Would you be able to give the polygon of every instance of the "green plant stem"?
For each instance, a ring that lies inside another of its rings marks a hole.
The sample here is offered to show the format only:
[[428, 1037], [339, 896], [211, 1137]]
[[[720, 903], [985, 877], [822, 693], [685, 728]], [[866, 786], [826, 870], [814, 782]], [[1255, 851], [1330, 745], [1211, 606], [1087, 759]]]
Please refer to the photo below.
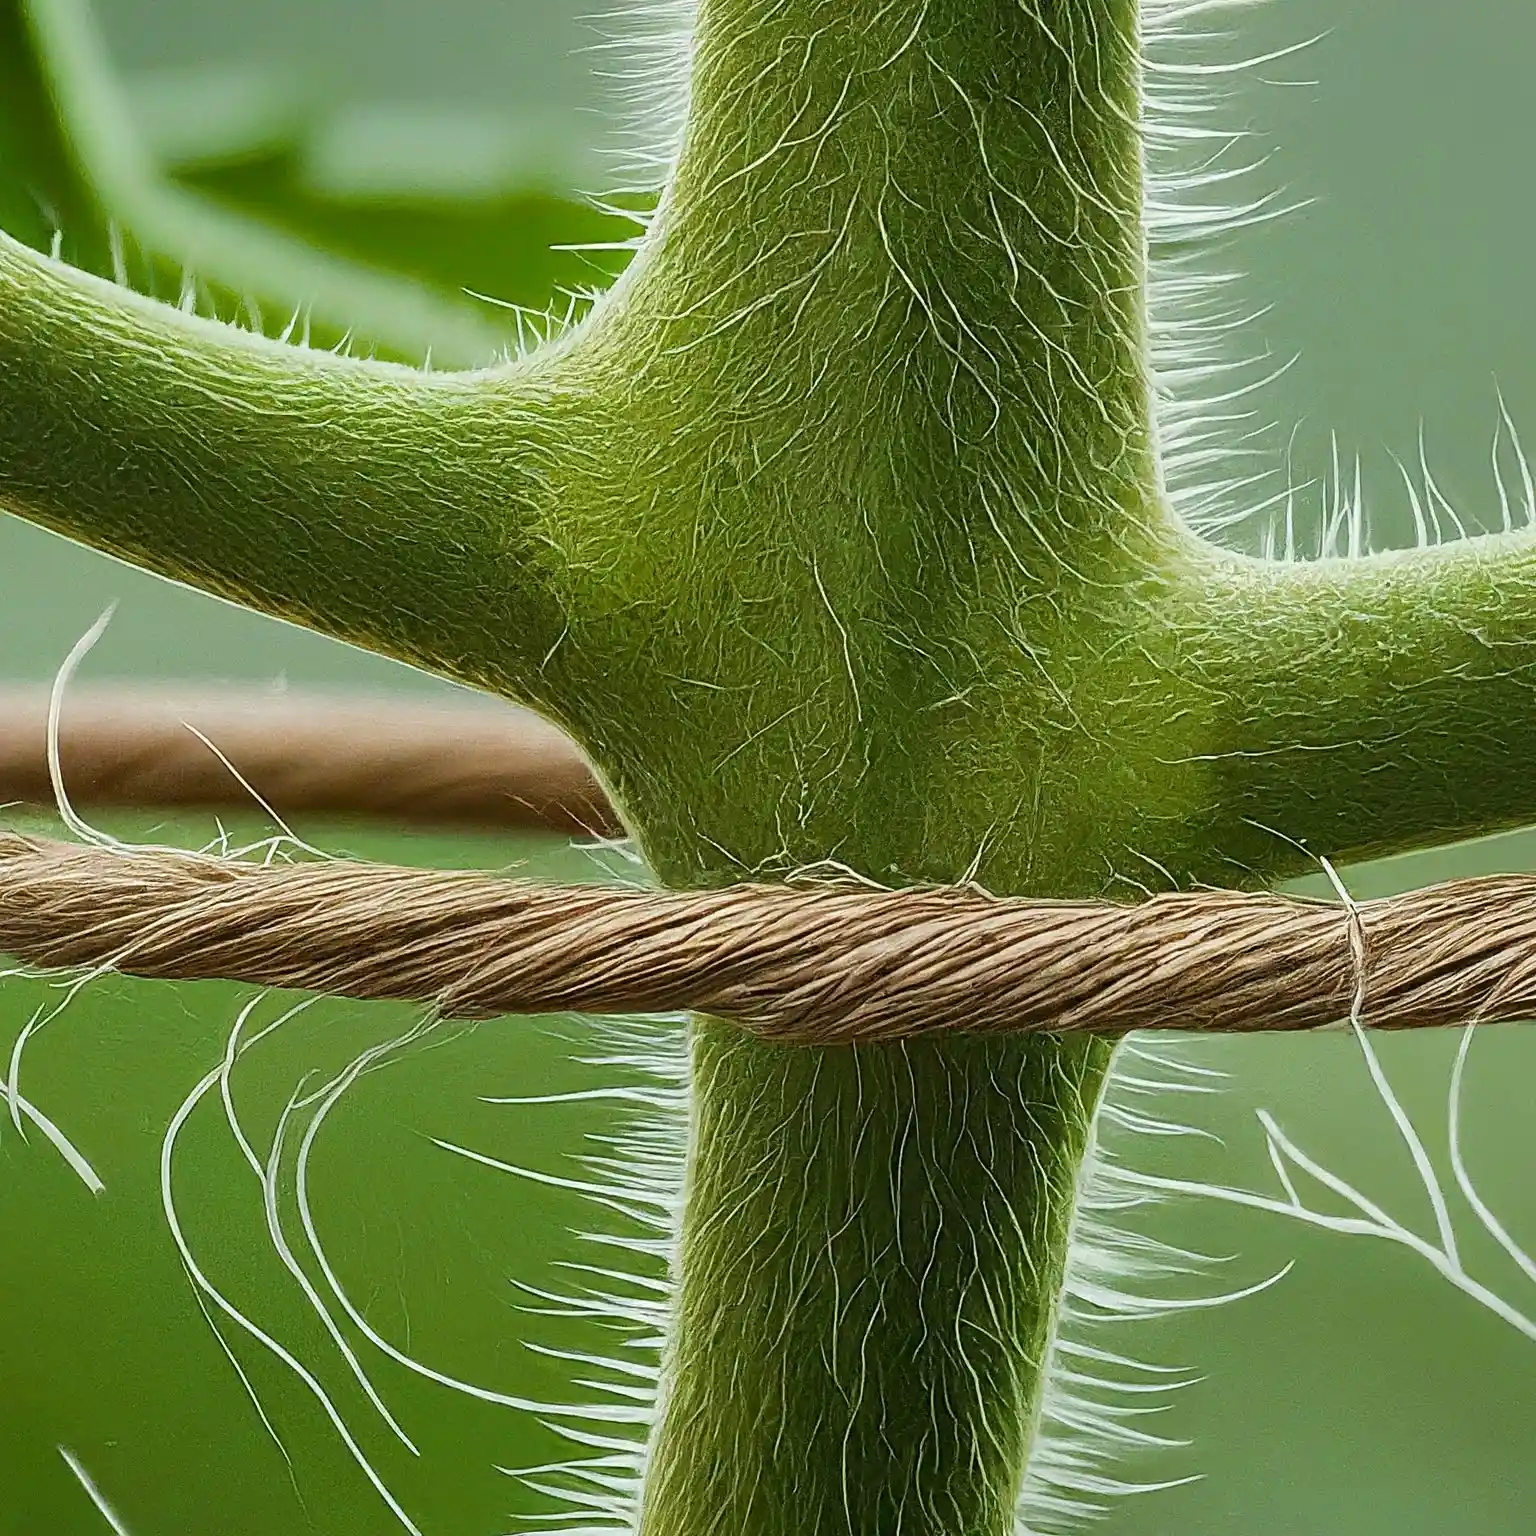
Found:
[[[638, 259], [588, 322], [527, 365], [446, 379], [281, 348], [167, 310], [0, 244], [0, 501], [20, 514], [166, 574], [536, 704], [572, 728], [608, 781], [661, 879], [694, 887], [833, 861], [886, 884], [976, 878], [999, 892], [1072, 897], [1217, 880], [1259, 883], [1319, 855], [1403, 846], [1530, 816], [1536, 582], [1525, 537], [1368, 562], [1279, 569], [1214, 553], [1178, 524], [1161, 493], [1147, 385], [1135, 0], [700, 0], [689, 125], [677, 171]], [[645, 1536], [1000, 1536], [1009, 1531], [1036, 1417], [1079, 1167], [1108, 1052], [1081, 1038], [950, 1040], [834, 1052], [772, 1048], [700, 1019], [678, 1305], [640, 1515]]]
[[1299, 869], [1319, 853], [1345, 861], [1529, 824], [1536, 813], [1536, 530], [1475, 538], [1436, 548], [1290, 566], [1218, 556], [1204, 565], [1182, 646], [1180, 691], [1211, 716], [1198, 757], [1210, 774], [1209, 811], [1192, 831], [1197, 840], [1224, 852], [1228, 868], [1206, 878], [1252, 880], [1252, 871], [1281, 872], [1286, 838], [1308, 850], [1293, 862]]
[[[630, 479], [617, 516], [576, 539], [612, 568], [630, 602], [601, 614], [573, 600], [577, 629], [566, 666], [604, 668], [566, 691], [611, 700], [595, 754], [612, 768], [654, 865], [669, 883], [706, 883], [833, 857], [879, 879], [958, 879], [986, 845], [1012, 766], [1063, 718], [1044, 664], [1098, 669], [1071, 631], [1176, 541], [1155, 496], [1142, 343], [1135, 5], [1060, 6], [1054, 34], [1031, 10], [980, 0], [873, 7], [795, 0], [772, 7], [711, 0], [698, 15], [689, 138], [651, 243], [572, 361], [608, 375]], [[665, 1408], [651, 1451], [640, 1529], [648, 1536], [961, 1533], [995, 1536], [1012, 1529], [1059, 1286], [1079, 1162], [1108, 1051], [1086, 1040], [954, 1041], [850, 1052], [774, 1050], [706, 1020], [695, 1031], [694, 1131]], [[983, 871], [1000, 888], [1075, 891], [1103, 882], [1096, 847], [1066, 843], [1048, 866], [1008, 838]], [[1003, 760], [975, 764], [976, 716], [1008, 698], [1034, 719]], [[689, 728], [619, 737], [622, 699], [650, 701], [639, 720], [686, 711]], [[610, 541], [639, 531], [642, 549], [628, 555]]]
[[552, 468], [577, 457], [579, 404], [548, 383], [538, 363], [503, 370], [493, 377], [434, 375], [289, 347], [156, 304], [100, 279], [59, 266], [0, 235], [0, 495], [9, 509], [136, 564], [352, 642], [560, 709], [540, 685], [539, 661], [562, 631], [552, 569], [560, 560], [548, 518], [563, 489]]
[[1108, 1048], [1083, 1039], [1018, 1045], [966, 1041], [869, 1051], [765, 1053], [736, 1032], [706, 1024], [695, 1041], [695, 1122], [680, 1302], [672, 1337], [669, 1396], [647, 1479], [644, 1532], [1004, 1532], [1012, 1530], [1066, 1247], [1078, 1165]]

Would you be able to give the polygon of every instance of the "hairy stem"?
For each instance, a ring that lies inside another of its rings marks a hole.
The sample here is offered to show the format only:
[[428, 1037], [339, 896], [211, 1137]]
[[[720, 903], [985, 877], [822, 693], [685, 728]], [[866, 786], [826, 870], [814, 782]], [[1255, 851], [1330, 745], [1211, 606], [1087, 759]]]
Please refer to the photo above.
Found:
[[172, 310], [38, 256], [0, 235], [0, 498], [10, 510], [149, 569], [361, 645], [560, 709], [541, 684], [541, 660], [562, 630], [554, 577], [560, 547], [548, 512], [580, 450], [580, 408], [528, 366], [489, 375], [432, 375], [288, 347]]
[[[1294, 566], [1217, 556], [1206, 564], [1194, 592], [1181, 667], [1193, 706], [1210, 712], [1209, 736], [1199, 755], [1211, 777], [1209, 813], [1193, 834], [1228, 857], [1227, 879], [1304, 864], [1317, 855], [1351, 859], [1523, 825], [1536, 813], [1536, 536], [1526, 532], [1470, 539], [1450, 546]], [[1302, 845], [1287, 860], [1283, 839]]]
[[[693, 109], [683, 156], [653, 237], [609, 309], [577, 344], [576, 365], [625, 375], [617, 423], [636, 471], [611, 526], [643, 535], [638, 557], [589, 535], [634, 602], [576, 625], [601, 641], [571, 648], [571, 667], [606, 667], [569, 691], [613, 698], [596, 743], [665, 881], [692, 885], [834, 857], [881, 880], [960, 878], [988, 841], [1001, 799], [1018, 800], [1018, 758], [1054, 732], [1073, 665], [1092, 675], [1102, 658], [1073, 644], [1074, 625], [1109, 588], [1142, 581], [1172, 542], [1152, 470], [1142, 338], [1135, 4], [1082, 0], [1040, 11], [985, 0], [850, 6], [843, 0], [708, 0], [697, 19]], [[640, 1526], [647, 1536], [1000, 1535], [1013, 1526], [1059, 1285], [1078, 1166], [1108, 1051], [1082, 1039], [929, 1042], [848, 1052], [775, 1050], [704, 1019], [695, 1032], [694, 1135], [663, 1419], [653, 1441]], [[983, 861], [998, 889], [1063, 893], [1103, 887], [1101, 847], [1068, 839], [1044, 865], [1015, 837]], [[1007, 696], [1033, 718], [1003, 760], [975, 761], [977, 722]], [[616, 704], [649, 696], [690, 728], [627, 736]], [[656, 497], [685, 477], [688, 497]]]
[[682, 1264], [683, 1292], [674, 1329], [665, 1419], [651, 1458], [643, 1532], [1000, 1533], [1011, 1531], [1062, 1269], [1077, 1169], [1108, 1048], [1090, 1041], [953, 1041], [835, 1051], [766, 1047], [725, 1026], [704, 1025], [695, 1046], [695, 1138]]
[[[1317, 853], [1401, 846], [1530, 813], [1532, 570], [1528, 540], [1297, 571], [1220, 557], [1178, 526], [1161, 493], [1147, 387], [1136, 0], [700, 0], [690, 120], [675, 177], [636, 264], [585, 325], [526, 365], [448, 378], [285, 349], [162, 308], [0, 243], [0, 501], [21, 514], [168, 575], [537, 704], [577, 730], [663, 881], [696, 888], [833, 859], [882, 884], [978, 879], [1000, 893], [1069, 897], [1221, 879], [1257, 883]], [[644, 1536], [1005, 1536], [1036, 1419], [1076, 1180], [1108, 1052], [1083, 1038], [1036, 1036], [821, 1050], [772, 1047], [704, 1018], [694, 1032], [695, 1102], [678, 1301], [641, 1513]]]

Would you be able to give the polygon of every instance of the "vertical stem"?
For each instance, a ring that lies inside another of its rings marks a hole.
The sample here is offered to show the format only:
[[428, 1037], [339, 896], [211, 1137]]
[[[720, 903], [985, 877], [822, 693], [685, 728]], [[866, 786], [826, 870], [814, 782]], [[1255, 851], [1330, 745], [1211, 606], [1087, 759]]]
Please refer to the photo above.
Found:
[[[624, 616], [644, 668], [591, 686], [689, 711], [694, 730], [655, 745], [595, 740], [662, 879], [690, 885], [834, 856], [878, 879], [958, 879], [985, 846], [982, 879], [994, 889], [1057, 895], [1100, 890], [1117, 811], [1111, 777], [1069, 752], [1094, 750], [1114, 698], [1084, 635], [1117, 623], [1168, 540], [1153, 467], [1144, 341], [1136, 0], [703, 0], [696, 33], [694, 99], [684, 152], [655, 234], [590, 345], [634, 381], [635, 528], [647, 530], [631, 588], [650, 603]], [[1013, 1527], [1063, 1267], [1077, 1174], [1109, 1051], [1083, 1039], [948, 1040], [840, 1051], [773, 1049], [707, 1019], [695, 1027], [694, 1119], [678, 1305], [641, 1511], [644, 1536], [1002, 1536]], [[1049, 839], [991, 834], [1022, 793]], [[679, 622], [690, 588], [673, 580], [719, 595], [702, 639]], [[682, 466], [695, 490], [685, 506], [655, 495]], [[754, 561], [772, 575], [772, 597], [752, 593]], [[1000, 708], [1012, 739], [992, 762]]]
[[707, 1021], [696, 1032], [693, 1160], [667, 1400], [648, 1475], [642, 1529], [649, 1536], [1000, 1536], [1012, 1530], [1062, 1272], [1075, 1180], [1108, 1049], [1090, 1040], [975, 1040], [844, 1051], [776, 1051]]

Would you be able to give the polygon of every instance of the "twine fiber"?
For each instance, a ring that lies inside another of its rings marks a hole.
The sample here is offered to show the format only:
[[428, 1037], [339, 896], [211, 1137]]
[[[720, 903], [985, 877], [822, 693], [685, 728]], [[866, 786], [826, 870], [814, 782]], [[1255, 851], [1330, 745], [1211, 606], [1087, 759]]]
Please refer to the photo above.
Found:
[[[72, 800], [81, 805], [251, 807], [251, 789], [281, 814], [320, 813], [382, 816], [406, 821], [544, 828], [568, 834], [622, 835], [619, 821], [579, 750], [559, 731], [529, 711], [488, 704], [455, 705], [225, 688], [216, 691], [109, 687], [71, 689], [64, 703], [59, 735], [60, 763]], [[0, 687], [0, 802], [55, 803], [47, 759], [48, 690], [42, 688]]]
[[177, 980], [221, 978], [356, 997], [417, 1000], [456, 1018], [531, 1012], [712, 1013], [775, 1041], [820, 1044], [888, 1041], [938, 1031], [1308, 1030], [1345, 1020], [1357, 1003], [1363, 1023], [1382, 1028], [1433, 1027], [1536, 1015], [1536, 876], [1467, 879], [1356, 906], [1227, 891], [1164, 895], [1136, 905], [992, 898], [965, 887], [887, 891], [841, 885], [740, 886], [702, 893], [534, 884], [492, 875], [322, 861], [263, 867], [171, 851], [102, 849], [0, 833], [0, 949], [38, 967], [101, 968]]

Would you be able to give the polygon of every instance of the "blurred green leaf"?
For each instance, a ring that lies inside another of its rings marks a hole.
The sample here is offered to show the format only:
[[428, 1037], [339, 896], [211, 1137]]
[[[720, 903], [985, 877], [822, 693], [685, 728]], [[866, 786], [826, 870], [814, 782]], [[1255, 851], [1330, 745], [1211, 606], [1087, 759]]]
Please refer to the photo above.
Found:
[[304, 77], [261, 62], [238, 64], [216, 63], [145, 70], [123, 77], [124, 104], [149, 158], [167, 174], [249, 159], [301, 141], [320, 104]]
[[183, 185], [229, 207], [360, 262], [385, 267], [454, 296], [481, 295], [494, 305], [515, 305], [537, 311], [562, 307], [562, 295], [606, 287], [628, 259], [624, 246], [637, 232], [636, 218], [607, 211], [545, 186], [502, 186], [482, 196], [442, 195], [404, 178], [393, 184], [380, 175], [364, 195], [350, 195], [344, 184], [316, 182], [306, 145], [288, 143], [248, 157], [186, 168], [176, 178]]
[[57, 234], [62, 237], [61, 254], [75, 264], [95, 271], [109, 271], [108, 219], [62, 124], [54, 86], [35, 36], [28, 6], [21, 0], [0, 0], [0, 228], [38, 249], [49, 249]]
[[306, 82], [271, 65], [213, 65], [146, 72], [129, 83], [132, 114], [163, 171], [175, 183], [243, 216], [251, 217], [352, 260], [400, 273], [462, 302], [466, 292], [490, 299], [487, 320], [515, 330], [493, 307], [510, 304], [534, 311], [563, 308], [564, 296], [606, 286], [623, 266], [649, 200], [638, 200], [624, 212], [608, 211], [573, 193], [579, 157], [558, 126], [540, 118], [520, 121], [509, 112], [401, 102], [332, 108]]
[[[430, 354], [452, 367], [489, 363], [519, 337], [519, 319], [498, 304], [544, 309], [565, 289], [586, 290], [607, 282], [622, 258], [611, 249], [596, 258], [551, 247], [589, 243], [611, 246], [633, 233], [633, 222], [594, 210], [566, 192], [559, 172], [529, 188], [530, 147], [508, 132], [499, 159], [461, 135], [430, 139], [430, 124], [399, 122], [382, 136], [413, 153], [414, 179], [359, 183], [312, 174], [320, 126], [298, 96], [255, 77], [186, 78], [139, 101], [153, 141], [177, 154], [182, 174], [168, 176], [148, 153], [81, 0], [0, 0], [0, 219], [10, 233], [46, 250], [61, 231], [60, 253], [77, 264], [174, 301], [275, 333], [301, 315], [313, 345], [340, 343], [412, 363]], [[438, 165], [446, 198], [421, 173]]]

